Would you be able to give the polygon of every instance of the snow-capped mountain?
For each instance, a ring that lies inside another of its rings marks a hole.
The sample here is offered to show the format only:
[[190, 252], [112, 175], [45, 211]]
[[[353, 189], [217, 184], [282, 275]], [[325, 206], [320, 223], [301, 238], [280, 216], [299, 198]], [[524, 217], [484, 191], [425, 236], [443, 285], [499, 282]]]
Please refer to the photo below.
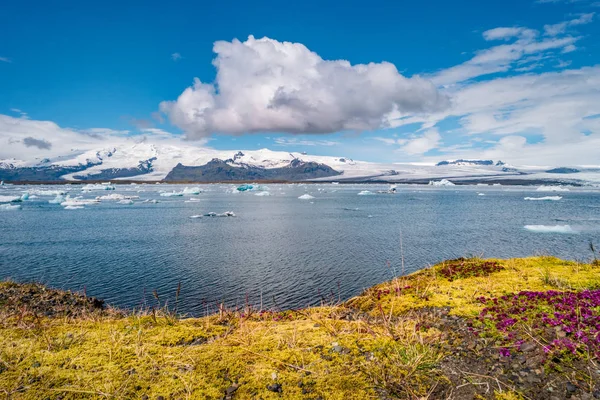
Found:
[[445, 179], [461, 182], [487, 182], [522, 183], [534, 181], [547, 181], [573, 183], [600, 182], [600, 168], [563, 167], [559, 168], [545, 167], [516, 167], [494, 160], [459, 160], [443, 161], [436, 164], [380, 163], [357, 161], [343, 157], [317, 156], [294, 152], [274, 151], [267, 149], [244, 151], [233, 150], [226, 151], [196, 146], [185, 142], [171, 143], [141, 141], [87, 151], [73, 151], [68, 155], [33, 161], [9, 159], [0, 161], [0, 179], [7, 181], [83, 181], [87, 180], [188, 181], [209, 182], [239, 180], [326, 181], [373, 181], [426, 183], [430, 180]]

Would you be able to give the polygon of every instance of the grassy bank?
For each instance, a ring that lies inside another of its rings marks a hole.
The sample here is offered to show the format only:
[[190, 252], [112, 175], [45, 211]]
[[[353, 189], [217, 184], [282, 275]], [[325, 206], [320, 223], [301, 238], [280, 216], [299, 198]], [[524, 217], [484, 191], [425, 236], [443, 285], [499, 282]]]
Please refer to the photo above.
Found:
[[549, 257], [503, 260], [464, 259], [448, 261], [422, 271], [374, 287], [345, 303], [278, 313], [255, 310], [225, 310], [206, 318], [182, 319], [165, 310], [133, 314], [105, 308], [101, 302], [80, 295], [56, 291], [34, 284], [0, 283], [0, 397], [20, 399], [119, 398], [172, 399], [367, 399], [474, 398], [591, 399], [600, 397], [600, 265], [569, 262]]

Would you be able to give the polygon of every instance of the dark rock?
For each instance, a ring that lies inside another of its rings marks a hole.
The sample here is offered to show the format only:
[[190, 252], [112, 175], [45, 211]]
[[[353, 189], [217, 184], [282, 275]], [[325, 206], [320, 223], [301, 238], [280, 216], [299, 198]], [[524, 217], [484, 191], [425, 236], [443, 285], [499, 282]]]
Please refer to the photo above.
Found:
[[234, 394], [232, 393], [235, 393], [239, 387], [239, 384], [236, 383], [227, 388], [225, 392], [227, 396], [230, 396]]
[[530, 341], [531, 342], [524, 343], [521, 347], [521, 351], [525, 352], [529, 352], [535, 350], [537, 347], [535, 343]]
[[566, 387], [567, 393], [573, 393], [577, 390], [577, 386], [576, 386], [570, 382], [567, 382]]
[[282, 387], [279, 383], [275, 383], [267, 386], [267, 390], [277, 393], [282, 393], [283, 391]]

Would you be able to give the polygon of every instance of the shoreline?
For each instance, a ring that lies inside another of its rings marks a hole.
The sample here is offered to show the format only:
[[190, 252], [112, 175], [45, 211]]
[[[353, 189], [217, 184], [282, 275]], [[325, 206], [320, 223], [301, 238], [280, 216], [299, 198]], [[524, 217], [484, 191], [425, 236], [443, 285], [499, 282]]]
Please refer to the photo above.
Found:
[[[600, 371], [597, 367], [600, 355], [600, 332], [595, 324], [600, 323], [600, 262], [581, 263], [549, 257], [513, 259], [464, 259], [450, 260], [372, 287], [348, 301], [296, 310], [274, 311], [247, 307], [235, 310], [221, 307], [216, 314], [199, 318], [181, 318], [175, 310], [163, 307], [134, 312], [103, 307], [99, 300], [34, 284], [0, 283], [0, 389], [16, 398], [69, 398], [92, 397], [161, 398], [265, 399], [428, 398], [543, 399], [592, 399], [600, 393]], [[570, 321], [565, 304], [575, 307], [580, 319]]]

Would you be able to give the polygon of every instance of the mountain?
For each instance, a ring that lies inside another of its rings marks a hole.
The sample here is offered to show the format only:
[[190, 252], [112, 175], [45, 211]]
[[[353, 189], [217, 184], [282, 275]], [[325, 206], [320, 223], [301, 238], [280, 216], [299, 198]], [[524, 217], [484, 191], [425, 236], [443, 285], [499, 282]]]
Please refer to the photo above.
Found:
[[413, 183], [427, 183], [431, 180], [446, 179], [456, 183], [549, 184], [566, 184], [583, 185], [591, 183], [600, 184], [600, 167], [556, 168], [548, 167], [514, 166], [490, 160], [467, 160], [441, 161], [436, 164], [396, 163], [378, 163], [358, 161], [345, 157], [315, 156], [297, 152], [275, 151], [265, 149], [246, 151], [226, 151], [197, 146], [188, 141], [160, 140], [154, 142], [142, 141], [137, 143], [125, 142], [114, 146], [84, 151], [73, 149], [69, 153], [56, 157], [31, 160], [20, 160], [12, 159], [0, 160], [0, 179], [8, 182], [107, 181], [131, 180], [139, 181], [199, 182], [254, 181], [318, 181]]

